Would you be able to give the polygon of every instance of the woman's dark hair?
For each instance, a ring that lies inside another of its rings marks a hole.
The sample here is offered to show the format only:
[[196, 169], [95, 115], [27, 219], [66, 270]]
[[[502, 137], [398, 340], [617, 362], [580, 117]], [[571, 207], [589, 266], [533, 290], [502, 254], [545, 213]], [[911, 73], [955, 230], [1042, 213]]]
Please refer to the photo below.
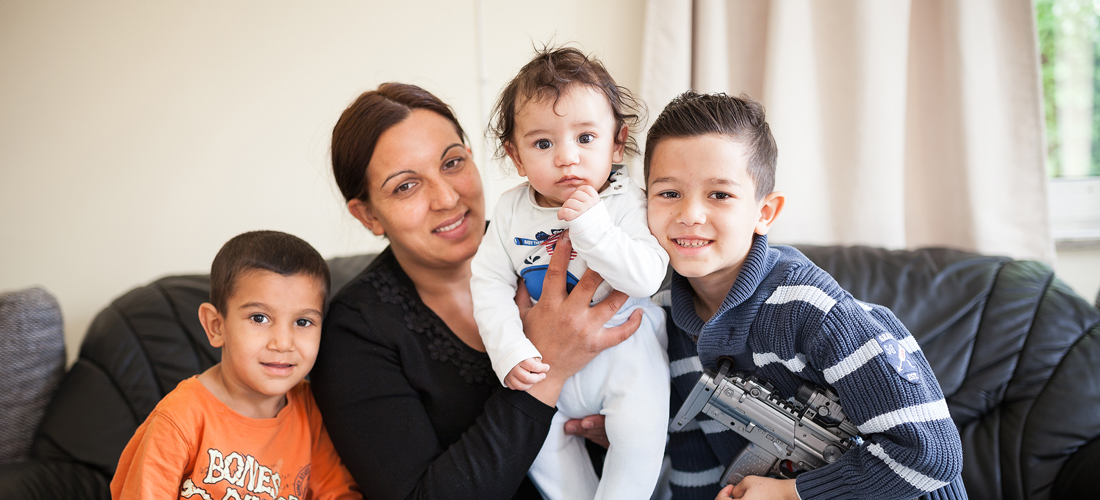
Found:
[[375, 90], [364, 92], [344, 111], [333, 129], [331, 152], [334, 177], [346, 201], [356, 199], [367, 200], [367, 169], [380, 136], [388, 129], [404, 121], [413, 109], [425, 109], [435, 112], [451, 122], [465, 145], [467, 138], [449, 106], [429, 92], [415, 85], [396, 83], [384, 83]]
[[625, 145], [625, 152], [638, 155], [639, 151], [633, 135], [629, 135], [625, 142], [619, 139], [618, 132], [625, 123], [632, 133], [644, 120], [645, 109], [643, 104], [634, 98], [628, 89], [617, 85], [601, 62], [573, 48], [555, 48], [545, 47], [536, 54], [507, 85], [495, 105], [492, 113], [493, 119], [490, 130], [497, 140], [496, 158], [503, 159], [505, 155], [504, 144], [513, 140], [516, 111], [529, 100], [553, 97], [555, 105], [562, 93], [574, 84], [583, 84], [599, 90], [607, 97], [616, 120], [615, 143]]
[[210, 301], [221, 314], [226, 314], [227, 302], [234, 292], [236, 285], [242, 274], [252, 270], [264, 270], [287, 276], [302, 274], [316, 278], [323, 284], [323, 300], [327, 301], [330, 284], [330, 273], [327, 263], [311, 245], [298, 237], [278, 231], [254, 231], [241, 234], [231, 239], [223, 245], [213, 260], [210, 277]]
[[712, 134], [724, 135], [743, 144], [749, 157], [748, 172], [756, 186], [755, 197], [759, 201], [773, 191], [777, 157], [777, 146], [766, 121], [764, 107], [746, 94], [735, 97], [722, 93], [702, 94], [689, 90], [674, 98], [664, 109], [652, 125], [647, 135], [644, 159], [644, 170], [645, 180], [648, 186], [651, 159], [654, 151], [661, 141], [671, 138], [681, 138]]

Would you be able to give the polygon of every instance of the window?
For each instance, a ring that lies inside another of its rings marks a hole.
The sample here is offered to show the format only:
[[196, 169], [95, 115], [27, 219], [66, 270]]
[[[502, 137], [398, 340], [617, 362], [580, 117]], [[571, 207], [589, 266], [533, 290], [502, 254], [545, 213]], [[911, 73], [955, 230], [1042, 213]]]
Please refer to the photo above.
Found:
[[1057, 242], [1100, 241], [1100, 83], [1100, 0], [1035, 0], [1040, 51], [1047, 143], [1047, 170], [1049, 178], [1048, 190], [1053, 236]]

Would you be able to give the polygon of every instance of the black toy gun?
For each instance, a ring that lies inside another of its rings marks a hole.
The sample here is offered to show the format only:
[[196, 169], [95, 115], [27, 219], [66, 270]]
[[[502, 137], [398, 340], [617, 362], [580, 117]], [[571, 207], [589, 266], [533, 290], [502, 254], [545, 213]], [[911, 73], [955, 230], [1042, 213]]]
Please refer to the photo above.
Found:
[[736, 457], [723, 474], [720, 484], [736, 484], [749, 475], [768, 476], [792, 479], [802, 471], [814, 469], [835, 461], [845, 452], [859, 443], [858, 430], [846, 416], [835, 392], [810, 384], [803, 384], [793, 401], [778, 399], [771, 385], [753, 376], [741, 373], [727, 374], [733, 362], [723, 359], [717, 375], [706, 370], [670, 424], [670, 431], [680, 430], [700, 412], [736, 432], [750, 442]]

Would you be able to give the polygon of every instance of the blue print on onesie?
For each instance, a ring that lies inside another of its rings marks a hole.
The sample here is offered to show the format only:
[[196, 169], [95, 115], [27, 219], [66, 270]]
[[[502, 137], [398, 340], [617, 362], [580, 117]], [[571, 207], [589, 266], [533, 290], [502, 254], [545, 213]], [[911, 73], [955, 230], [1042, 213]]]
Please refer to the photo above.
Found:
[[[533, 238], [514, 237], [514, 243], [518, 246], [536, 247], [532, 251], [524, 260], [524, 266], [519, 272], [520, 277], [524, 280], [525, 287], [532, 298], [536, 301], [540, 299], [548, 264], [535, 264], [543, 259], [539, 250], [545, 249], [547, 256], [552, 256], [563, 229], [551, 229], [549, 234], [544, 231], [538, 231]], [[567, 292], [571, 292], [579, 279], [573, 274], [567, 271], [566, 282]], [[574, 251], [570, 259], [575, 258], [576, 252]]]

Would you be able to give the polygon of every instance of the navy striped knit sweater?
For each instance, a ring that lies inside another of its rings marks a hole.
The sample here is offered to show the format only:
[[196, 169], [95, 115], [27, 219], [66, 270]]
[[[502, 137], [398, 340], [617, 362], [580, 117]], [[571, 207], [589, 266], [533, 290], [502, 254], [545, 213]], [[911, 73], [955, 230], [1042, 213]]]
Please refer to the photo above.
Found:
[[[734, 284], [715, 316], [705, 323], [695, 314], [690, 283], [677, 273], [672, 278], [668, 352], [673, 383], [671, 411], [674, 415], [699, 379], [703, 366], [715, 371], [719, 356], [734, 358], [734, 371], [753, 372], [771, 382], [783, 399], [794, 395], [804, 380], [835, 389], [846, 412], [865, 437], [865, 441], [832, 464], [799, 475], [795, 484], [802, 500], [814, 499], [967, 498], [961, 481], [962, 445], [937, 380], [913, 337], [887, 308], [857, 301], [830, 276], [794, 248], [780, 246], [769, 248], [766, 236], [757, 236]], [[720, 474], [747, 441], [701, 413], [684, 430], [671, 434], [667, 450], [672, 462], [672, 491], [675, 499], [713, 499], [717, 492]]]

